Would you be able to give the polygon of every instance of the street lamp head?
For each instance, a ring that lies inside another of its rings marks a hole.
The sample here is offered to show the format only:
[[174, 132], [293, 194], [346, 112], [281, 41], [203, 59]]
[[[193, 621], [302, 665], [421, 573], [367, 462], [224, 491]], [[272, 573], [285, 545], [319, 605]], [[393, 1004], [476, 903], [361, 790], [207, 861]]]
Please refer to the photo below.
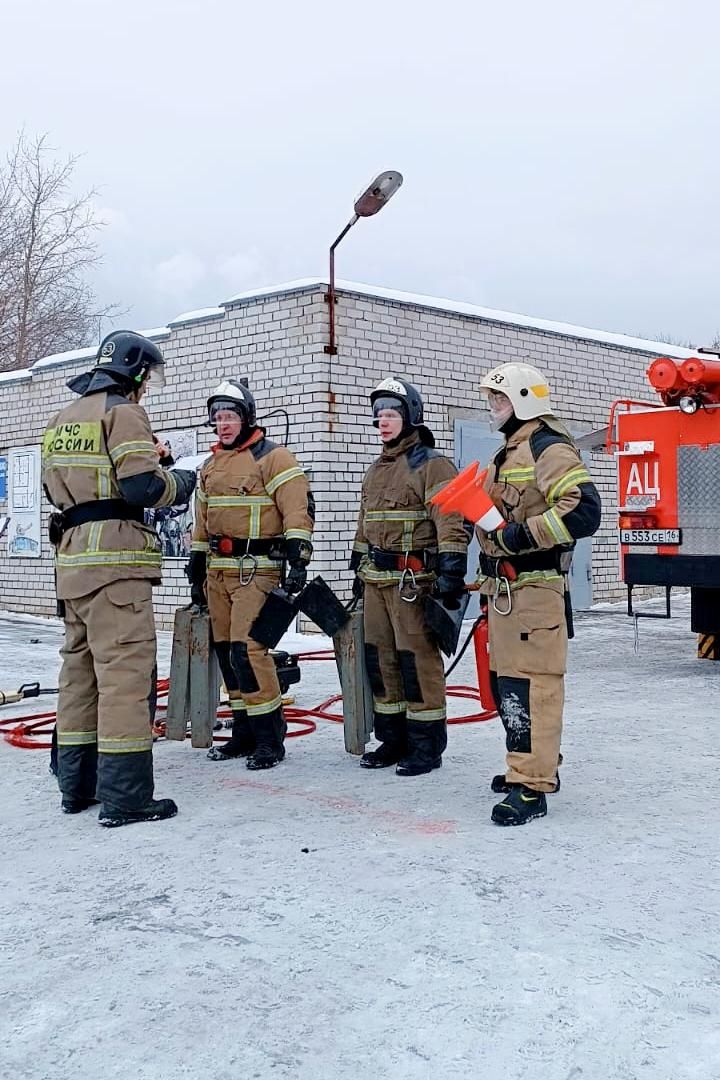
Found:
[[378, 175], [358, 197], [355, 202], [354, 207], [355, 214], [359, 217], [370, 217], [377, 213], [389, 200], [403, 183], [403, 178], [401, 173], [397, 171], [385, 171]]

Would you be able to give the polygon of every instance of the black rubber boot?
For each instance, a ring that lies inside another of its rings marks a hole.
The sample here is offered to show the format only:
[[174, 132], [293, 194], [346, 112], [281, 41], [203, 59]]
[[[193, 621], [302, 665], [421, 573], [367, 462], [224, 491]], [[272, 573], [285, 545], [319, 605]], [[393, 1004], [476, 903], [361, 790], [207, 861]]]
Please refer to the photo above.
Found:
[[491, 818], [494, 823], [503, 826], [511, 826], [522, 825], [536, 818], [545, 816], [547, 812], [546, 798], [544, 793], [535, 791], [523, 785], [513, 785], [505, 799], [493, 807]]
[[390, 767], [397, 764], [401, 759], [405, 752], [405, 748], [397, 744], [389, 743], [382, 743], [379, 747], [362, 755], [360, 762], [361, 767], [369, 769], [380, 769]]
[[207, 754], [207, 758], [214, 761], [226, 761], [241, 757], [245, 757], [253, 752], [256, 748], [256, 742], [248, 721], [248, 717], [246, 711], [238, 711], [234, 714], [230, 740], [220, 743], [210, 748]]
[[407, 722], [405, 713], [387, 714], [374, 711], [374, 735], [381, 745], [374, 750], [368, 751], [361, 757], [360, 766], [369, 769], [381, 769], [395, 765], [407, 754]]
[[153, 799], [154, 787], [152, 750], [138, 752], [115, 754], [101, 752], [98, 756], [98, 794], [101, 800], [101, 805], [98, 822], [105, 827], [117, 827], [133, 823], [158, 820], [173, 817], [179, 810], [172, 799]]
[[62, 812], [66, 814], [75, 814], [80, 813], [98, 804], [98, 800], [93, 798], [91, 799], [86, 799], [67, 797], [63, 797], [61, 803]]
[[442, 756], [447, 744], [446, 720], [424, 722], [409, 719], [407, 726], [408, 752], [397, 765], [396, 774], [400, 776], [414, 776], [426, 774], [442, 766]]
[[65, 803], [69, 805], [76, 803], [90, 805], [95, 801], [97, 782], [98, 759], [97, 742], [89, 744], [65, 746], [56, 746], [56, 761], [58, 785], [61, 793], [63, 808]]
[[135, 810], [126, 810], [110, 808], [105, 805], [101, 809], [98, 820], [101, 825], [110, 828], [141, 822], [160, 820], [173, 817], [177, 814], [178, 808], [174, 801], [170, 799], [151, 800], [144, 806]]
[[256, 743], [256, 747], [248, 756], [246, 766], [250, 771], [263, 770], [271, 768], [283, 761], [285, 757], [284, 740], [286, 732], [286, 724], [283, 717], [281, 707], [272, 712], [264, 715], [250, 717], [249, 721]]

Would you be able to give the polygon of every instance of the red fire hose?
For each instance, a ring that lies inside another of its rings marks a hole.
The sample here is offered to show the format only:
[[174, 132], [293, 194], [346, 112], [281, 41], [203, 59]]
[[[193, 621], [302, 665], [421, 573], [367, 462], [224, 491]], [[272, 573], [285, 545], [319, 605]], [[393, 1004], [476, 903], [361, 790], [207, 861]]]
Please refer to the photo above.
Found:
[[[496, 709], [482, 707], [485, 702], [492, 702], [487, 647], [487, 622], [483, 619], [473, 628], [473, 638], [479, 687], [455, 686], [447, 688], [447, 697], [468, 699], [481, 705], [480, 711], [465, 716], [448, 718], [448, 724], [452, 725], [488, 721], [496, 716]], [[50, 749], [50, 742], [40, 740], [51, 735], [56, 719], [56, 711], [4, 719], [0, 718], [0, 732], [7, 744], [24, 749]], [[295, 728], [287, 733], [288, 738], [308, 735], [316, 730], [315, 720], [343, 723], [343, 715], [330, 710], [343, 697], [337, 693], [315, 707], [307, 709], [296, 706], [285, 706], [283, 710], [286, 721]], [[334, 660], [334, 650], [320, 650], [297, 654], [299, 662]], [[169, 679], [158, 679], [157, 684], [158, 710], [164, 710], [168, 706], [160, 699], [168, 697]], [[232, 710], [220, 707], [216, 716], [223, 720], [231, 718]], [[156, 720], [153, 730], [157, 737], [164, 735], [165, 724]], [[227, 741], [230, 736], [215, 734], [214, 741]]]

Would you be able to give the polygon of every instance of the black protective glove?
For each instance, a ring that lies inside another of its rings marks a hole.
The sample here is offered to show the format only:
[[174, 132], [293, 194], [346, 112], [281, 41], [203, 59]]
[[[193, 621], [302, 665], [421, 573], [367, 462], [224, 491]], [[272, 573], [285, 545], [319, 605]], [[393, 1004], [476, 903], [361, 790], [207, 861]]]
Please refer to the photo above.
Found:
[[463, 577], [459, 577], [452, 575], [439, 575], [435, 583], [434, 590], [435, 593], [449, 609], [457, 609], [459, 606], [459, 601], [465, 590], [465, 582]]
[[291, 565], [286, 575], [285, 582], [285, 590], [291, 595], [301, 592], [305, 586], [307, 581], [307, 564], [303, 562], [297, 562]]
[[285, 580], [285, 589], [291, 595], [299, 592], [305, 587], [307, 580], [307, 566], [310, 560], [313, 549], [309, 541], [294, 538], [285, 540], [285, 554], [289, 568]]
[[467, 553], [454, 553], [442, 553], [438, 555], [436, 571], [437, 575], [433, 591], [450, 609], [458, 609], [460, 598], [465, 590], [465, 577], [467, 570]]
[[499, 547], [511, 555], [538, 549], [537, 544], [526, 523], [510, 522], [504, 526], [489, 533], [489, 538]]
[[365, 583], [363, 579], [357, 575], [356, 575], [353, 581], [352, 588], [352, 595], [356, 600], [360, 600], [363, 598], [365, 589]]
[[190, 502], [197, 480], [197, 474], [194, 470], [174, 469], [172, 475], [176, 478], [177, 490], [177, 495], [173, 505], [179, 505]]
[[201, 607], [208, 606], [205, 592], [205, 586], [207, 574], [207, 553], [203, 551], [193, 551], [190, 555], [185, 571], [191, 586], [191, 603]]

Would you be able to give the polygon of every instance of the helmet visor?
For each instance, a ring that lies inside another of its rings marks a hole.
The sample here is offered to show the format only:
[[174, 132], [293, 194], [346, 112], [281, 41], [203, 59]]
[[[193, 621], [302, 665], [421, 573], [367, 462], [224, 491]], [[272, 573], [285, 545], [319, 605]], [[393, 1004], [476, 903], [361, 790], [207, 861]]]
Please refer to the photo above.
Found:
[[166, 386], [165, 367], [164, 363], [162, 364], [152, 364], [148, 369], [146, 380], [151, 387], [162, 388]]
[[375, 400], [372, 407], [373, 418], [377, 418], [380, 412], [386, 410], [392, 410], [404, 416], [406, 415], [404, 403], [399, 398], [392, 396], [383, 396]]
[[238, 415], [243, 421], [246, 420], [246, 412], [244, 407], [236, 400], [228, 398], [217, 398], [209, 406], [209, 425], [215, 424], [218, 413], [224, 411], [231, 411]]

